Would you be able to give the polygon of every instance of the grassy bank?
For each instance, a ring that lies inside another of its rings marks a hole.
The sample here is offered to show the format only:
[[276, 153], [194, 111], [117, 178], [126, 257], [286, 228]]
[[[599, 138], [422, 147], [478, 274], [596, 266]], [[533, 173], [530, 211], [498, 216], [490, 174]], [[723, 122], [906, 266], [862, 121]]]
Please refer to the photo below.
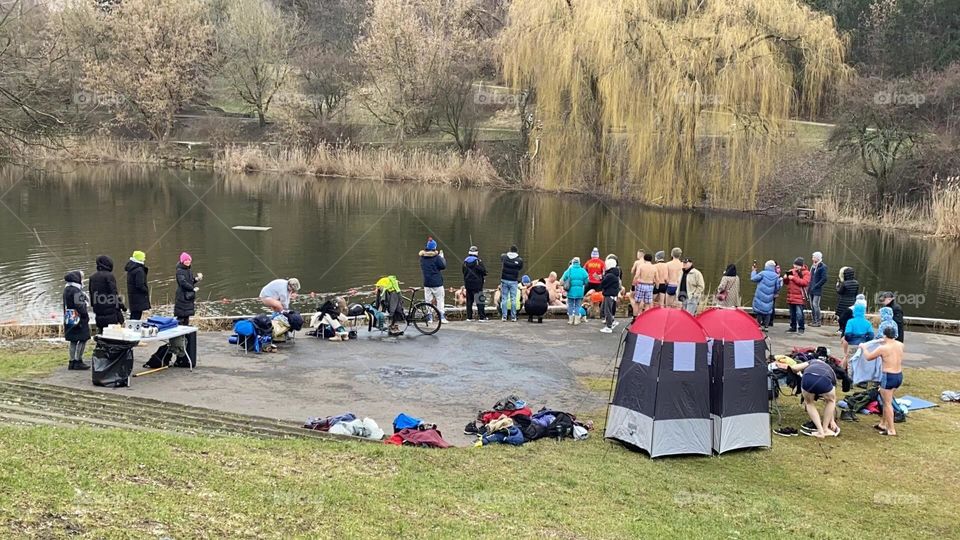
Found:
[[[882, 439], [874, 433], [868, 417], [855, 424], [843, 423], [843, 434], [820, 445], [808, 437], [776, 438], [773, 450], [732, 453], [719, 458], [685, 458], [653, 460], [600, 439], [597, 433], [583, 443], [542, 441], [520, 447], [457, 448], [443, 451], [315, 441], [268, 441], [240, 438], [206, 438], [108, 430], [2, 426], [0, 432], [0, 536], [39, 537], [162, 537], [463, 538], [467, 537], [570, 538], [860, 538], [909, 531], [911, 538], [945, 538], [955, 534], [960, 496], [947, 479], [960, 477], [960, 461], [956, 460], [960, 406], [951, 404], [913, 414], [897, 439]], [[944, 388], [960, 387], [960, 374], [908, 370], [904, 392], [930, 398]], [[804, 418], [794, 399], [783, 399], [787, 424], [796, 426]], [[9, 353], [0, 352], [0, 367], [11, 360]], [[20, 363], [37, 369], [45, 360]]]

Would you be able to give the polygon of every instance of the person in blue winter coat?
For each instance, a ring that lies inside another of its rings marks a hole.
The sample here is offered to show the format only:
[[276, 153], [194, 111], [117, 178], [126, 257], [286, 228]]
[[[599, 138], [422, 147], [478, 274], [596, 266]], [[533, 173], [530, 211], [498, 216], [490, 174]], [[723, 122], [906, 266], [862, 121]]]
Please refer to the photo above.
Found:
[[579, 325], [582, 318], [580, 309], [584, 298], [586, 288], [589, 281], [589, 273], [581, 266], [580, 257], [575, 257], [571, 262], [570, 266], [561, 277], [561, 281], [567, 290], [567, 302], [568, 324], [575, 325]]
[[766, 262], [762, 271], [758, 271], [756, 265], [753, 266], [751, 274], [751, 281], [757, 283], [757, 286], [752, 306], [759, 324], [765, 329], [771, 325], [774, 313], [775, 302], [776, 296], [781, 286], [781, 281], [776, 269], [776, 263], [771, 260]]
[[424, 294], [425, 302], [435, 304], [441, 315], [441, 319], [446, 323], [444, 300], [444, 283], [442, 273], [446, 268], [446, 261], [442, 250], [438, 250], [437, 242], [429, 236], [424, 250], [421, 250], [418, 254], [423, 277]]
[[821, 303], [823, 288], [827, 281], [828, 266], [823, 262], [823, 255], [820, 251], [812, 253], [812, 265], [810, 269], [811, 277], [808, 292], [810, 300], [812, 315], [812, 327], [820, 327], [822, 323]]

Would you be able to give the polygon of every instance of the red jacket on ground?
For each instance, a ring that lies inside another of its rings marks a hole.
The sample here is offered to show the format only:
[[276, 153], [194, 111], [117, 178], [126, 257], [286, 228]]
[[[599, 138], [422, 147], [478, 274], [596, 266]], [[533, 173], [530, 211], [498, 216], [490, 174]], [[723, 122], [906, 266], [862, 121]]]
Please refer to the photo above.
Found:
[[592, 284], [599, 284], [602, 280], [603, 275], [605, 272], [605, 261], [599, 258], [590, 258], [583, 266], [588, 274], [588, 282]]
[[801, 305], [805, 304], [804, 290], [809, 286], [811, 278], [811, 273], [805, 264], [799, 271], [792, 269], [789, 274], [784, 280], [787, 290], [787, 303], [793, 305]]

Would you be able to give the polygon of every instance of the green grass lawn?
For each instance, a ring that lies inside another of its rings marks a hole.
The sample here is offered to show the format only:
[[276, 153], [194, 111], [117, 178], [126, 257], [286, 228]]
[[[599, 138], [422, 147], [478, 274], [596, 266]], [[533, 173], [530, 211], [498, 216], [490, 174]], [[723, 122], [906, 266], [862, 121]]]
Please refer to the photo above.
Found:
[[[479, 537], [566, 538], [867, 538], [871, 537], [954, 538], [960, 524], [956, 479], [960, 477], [960, 405], [945, 404], [935, 409], [915, 412], [895, 439], [881, 439], [871, 427], [873, 418], [842, 424], [842, 436], [818, 444], [812, 437], [775, 438], [773, 450], [738, 452], [715, 458], [673, 458], [654, 460], [603, 440], [596, 431], [586, 442], [540, 441], [523, 446], [431, 450], [305, 440], [272, 441], [238, 438], [201, 438], [113, 430], [0, 427], [0, 536], [170, 537], [453, 538]], [[904, 392], [932, 399], [944, 388], [960, 388], [960, 373], [908, 370]], [[0, 351], [1, 372], [5, 378], [57, 363], [47, 359], [13, 360]], [[787, 423], [795, 426], [805, 419], [794, 398], [782, 399]], [[605, 392], [602, 381], [591, 381], [590, 387]]]

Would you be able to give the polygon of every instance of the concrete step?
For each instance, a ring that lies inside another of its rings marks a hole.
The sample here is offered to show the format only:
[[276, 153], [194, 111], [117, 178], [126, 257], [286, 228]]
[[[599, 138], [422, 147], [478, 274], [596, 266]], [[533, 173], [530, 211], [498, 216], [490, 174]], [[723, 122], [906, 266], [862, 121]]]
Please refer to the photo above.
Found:
[[360, 438], [340, 436], [304, 429], [299, 424], [283, 420], [243, 415], [131, 396], [122, 396], [98, 391], [82, 390], [28, 381], [0, 381], [0, 423], [23, 425], [83, 426], [209, 436], [248, 436], [262, 438], [295, 438], [328, 441], [356, 440], [368, 441]]

